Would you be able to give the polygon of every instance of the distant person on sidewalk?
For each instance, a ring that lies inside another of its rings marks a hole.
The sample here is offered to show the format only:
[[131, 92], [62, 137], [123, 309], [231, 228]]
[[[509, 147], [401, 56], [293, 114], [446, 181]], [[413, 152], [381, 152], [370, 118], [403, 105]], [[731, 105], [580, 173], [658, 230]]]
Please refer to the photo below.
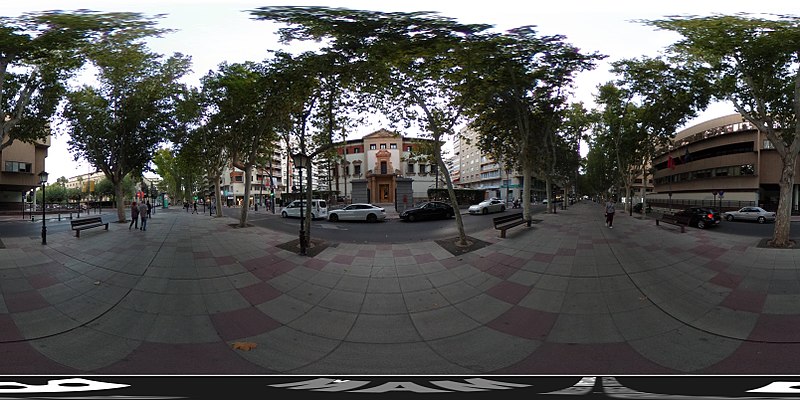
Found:
[[139, 229], [138, 222], [139, 214], [139, 210], [136, 202], [132, 202], [131, 205], [131, 221], [129, 225], [129, 231], [134, 225], [136, 229]]
[[152, 205], [151, 204], [148, 200], [146, 204], [147, 210], [147, 217], [148, 219], [151, 218]]
[[198, 212], [198, 210], [197, 201], [194, 201], [193, 204], [193, 210], [192, 214], [197, 214]]
[[613, 220], [615, 212], [615, 201], [613, 197], [610, 197], [607, 201], [605, 205], [606, 224], [609, 228], [613, 228]]
[[140, 202], [139, 206], [139, 215], [141, 219], [141, 228], [140, 228], [142, 231], [146, 231], [146, 223], [148, 218], [147, 215], [147, 206], [144, 202]]

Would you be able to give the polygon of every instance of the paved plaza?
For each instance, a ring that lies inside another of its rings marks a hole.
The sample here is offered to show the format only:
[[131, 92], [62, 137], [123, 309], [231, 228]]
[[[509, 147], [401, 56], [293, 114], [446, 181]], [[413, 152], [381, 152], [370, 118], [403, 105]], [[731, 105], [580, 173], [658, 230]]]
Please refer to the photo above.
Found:
[[618, 213], [612, 230], [604, 225], [602, 206], [586, 201], [554, 214], [536, 214], [539, 223], [510, 229], [503, 240], [493, 228], [471, 236], [490, 245], [456, 257], [434, 241], [392, 245], [332, 243], [312, 258], [277, 247], [297, 237], [259, 227], [233, 228], [234, 219], [191, 214], [179, 209], [157, 211], [146, 232], [129, 230], [128, 224], [110, 223], [109, 231], [88, 229], [78, 239], [70, 232], [50, 234], [44, 247], [38, 237], [2, 238], [6, 248], [0, 250], [0, 373], [5, 374], [687, 374], [800, 374], [800, 251], [758, 248], [759, 239], [690, 228], [683, 234], [675, 227]]

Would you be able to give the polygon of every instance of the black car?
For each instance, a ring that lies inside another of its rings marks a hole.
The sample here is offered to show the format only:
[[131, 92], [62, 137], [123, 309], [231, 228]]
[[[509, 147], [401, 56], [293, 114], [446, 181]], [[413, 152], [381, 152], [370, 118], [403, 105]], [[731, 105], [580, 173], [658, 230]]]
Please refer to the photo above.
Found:
[[[638, 203], [633, 206], [633, 211], [637, 213], [642, 213], [642, 211], [643, 203]], [[652, 207], [648, 204], [646, 208], [648, 214], [652, 212]]]
[[719, 213], [713, 209], [702, 207], [690, 207], [675, 213], [675, 217], [680, 221], [690, 226], [695, 226], [700, 229], [703, 229], [714, 226], [719, 225], [721, 221], [721, 217]]
[[399, 218], [405, 221], [412, 222], [425, 219], [444, 219], [453, 217], [455, 214], [453, 207], [446, 203], [438, 201], [428, 201], [408, 209], [400, 213]]

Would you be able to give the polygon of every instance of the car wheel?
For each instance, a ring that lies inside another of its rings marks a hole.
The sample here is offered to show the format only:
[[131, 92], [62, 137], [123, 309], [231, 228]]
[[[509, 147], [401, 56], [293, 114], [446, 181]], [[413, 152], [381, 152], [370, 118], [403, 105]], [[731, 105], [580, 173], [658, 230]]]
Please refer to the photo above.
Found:
[[765, 223], [766, 220], [765, 219], [763, 216], [759, 216], [761, 217], [758, 217], [757, 222], [761, 224]]
[[339, 219], [337, 214], [330, 214], [329, 219], [332, 222], [337, 222], [338, 220]]
[[416, 221], [416, 215], [415, 217], [412, 213], [412, 215], [408, 215], [407, 219], [408, 219], [409, 222], [413, 222]]
[[365, 219], [369, 222], [376, 222], [377, 220], [377, 218], [375, 214], [368, 214], [367, 218]]
[[735, 218], [731, 215], [727, 215], [726, 218], [727, 221], [733, 221], [734, 219]]
[[706, 226], [704, 221], [700, 220], [698, 220], [697, 225], [698, 228], [701, 229], [705, 229]]
[[488, 208], [483, 208], [482, 210], [482, 214], [484, 215], [488, 214]]
[[281, 213], [281, 217], [283, 218], [287, 218], [288, 216], [288, 215], [285, 211]]

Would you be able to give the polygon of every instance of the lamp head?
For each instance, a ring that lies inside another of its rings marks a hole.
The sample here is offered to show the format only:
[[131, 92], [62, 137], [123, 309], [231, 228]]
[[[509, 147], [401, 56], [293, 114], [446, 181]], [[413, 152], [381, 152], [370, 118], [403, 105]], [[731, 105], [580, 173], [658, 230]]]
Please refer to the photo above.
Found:
[[43, 171], [38, 174], [39, 178], [39, 183], [42, 185], [46, 183], [47, 183], [48, 177], [48, 173], [43, 170]]

